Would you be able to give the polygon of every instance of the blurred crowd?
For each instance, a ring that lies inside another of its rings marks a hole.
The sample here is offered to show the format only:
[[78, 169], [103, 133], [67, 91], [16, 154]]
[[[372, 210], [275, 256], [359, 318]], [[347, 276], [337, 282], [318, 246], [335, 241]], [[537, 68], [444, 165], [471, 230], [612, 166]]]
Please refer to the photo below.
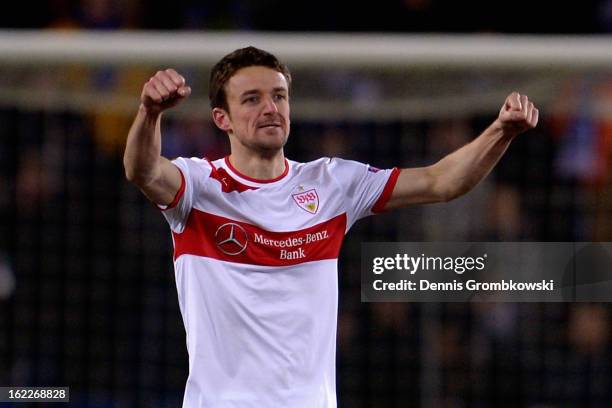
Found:
[[181, 0], [170, 3], [158, 0], [151, 1], [135, 0], [49, 0], [41, 2], [17, 2], [11, 6], [14, 11], [0, 15], [0, 27], [30, 28], [144, 29], [227, 30], [377, 31], [416, 32], [494, 32], [517, 33], [597, 33], [610, 32], [612, 27], [612, 2], [608, 0], [589, 0], [553, 3], [518, 0], [500, 9], [497, 3], [471, 0], [459, 2], [440, 0], [385, 0], [375, 4], [342, 0], [333, 2], [318, 0], [288, 3], [280, 0], [247, 0], [207, 1]]

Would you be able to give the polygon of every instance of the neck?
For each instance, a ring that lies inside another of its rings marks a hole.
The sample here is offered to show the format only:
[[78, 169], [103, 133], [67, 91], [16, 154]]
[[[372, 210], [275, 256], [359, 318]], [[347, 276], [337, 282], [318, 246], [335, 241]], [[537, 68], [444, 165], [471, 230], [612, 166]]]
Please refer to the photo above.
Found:
[[268, 155], [243, 154], [245, 153], [240, 151], [234, 151], [232, 148], [232, 152], [229, 158], [230, 162], [234, 168], [244, 175], [259, 180], [269, 180], [274, 179], [282, 175], [285, 170], [286, 163], [283, 150], [281, 149], [275, 153]]

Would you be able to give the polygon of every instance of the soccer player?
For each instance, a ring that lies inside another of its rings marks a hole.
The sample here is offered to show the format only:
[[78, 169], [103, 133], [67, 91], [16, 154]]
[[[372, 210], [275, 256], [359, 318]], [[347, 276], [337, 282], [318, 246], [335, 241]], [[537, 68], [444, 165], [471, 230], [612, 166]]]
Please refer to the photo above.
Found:
[[213, 68], [210, 81], [210, 98], [214, 123], [229, 136], [231, 155], [214, 161], [207, 158], [181, 158], [171, 161], [161, 156], [161, 113], [183, 101], [191, 91], [184, 78], [172, 69], [157, 72], [143, 87], [140, 106], [128, 136], [124, 159], [126, 176], [154, 203], [160, 207], [171, 228], [174, 244], [174, 267], [180, 307], [186, 331], [189, 360], [189, 373], [182, 407], [335, 408], [335, 355], [338, 293], [337, 260], [344, 235], [357, 220], [371, 214], [413, 204], [448, 201], [469, 191], [490, 172], [516, 135], [537, 125], [538, 111], [526, 96], [515, 93], [508, 96], [496, 120], [475, 140], [429, 167], [380, 170], [362, 163], [334, 158], [323, 158], [303, 164], [285, 158], [283, 149], [290, 132], [290, 72], [275, 56], [251, 46], [226, 55]]

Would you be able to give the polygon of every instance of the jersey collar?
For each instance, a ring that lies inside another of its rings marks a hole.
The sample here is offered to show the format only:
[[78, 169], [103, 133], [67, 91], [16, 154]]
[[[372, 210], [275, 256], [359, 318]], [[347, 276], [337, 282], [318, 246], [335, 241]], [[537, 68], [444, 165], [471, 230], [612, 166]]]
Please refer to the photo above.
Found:
[[271, 179], [257, 179], [243, 174], [238, 171], [231, 163], [228, 155], [224, 159], [225, 164], [228, 170], [232, 176], [242, 180], [250, 183], [261, 184], [268, 184], [277, 182], [285, 178], [289, 172], [290, 165], [288, 160], [285, 158], [284, 160], [285, 164], [285, 168], [282, 174], [275, 178]]

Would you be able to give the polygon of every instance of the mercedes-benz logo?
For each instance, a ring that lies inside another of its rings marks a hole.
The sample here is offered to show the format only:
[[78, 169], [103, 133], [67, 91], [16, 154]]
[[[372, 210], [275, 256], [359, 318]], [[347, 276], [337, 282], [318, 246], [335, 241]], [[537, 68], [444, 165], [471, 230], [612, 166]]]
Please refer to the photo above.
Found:
[[246, 250], [248, 242], [248, 235], [243, 227], [234, 223], [227, 223], [220, 226], [215, 233], [216, 244], [220, 251], [227, 255], [234, 256], [238, 255]]

